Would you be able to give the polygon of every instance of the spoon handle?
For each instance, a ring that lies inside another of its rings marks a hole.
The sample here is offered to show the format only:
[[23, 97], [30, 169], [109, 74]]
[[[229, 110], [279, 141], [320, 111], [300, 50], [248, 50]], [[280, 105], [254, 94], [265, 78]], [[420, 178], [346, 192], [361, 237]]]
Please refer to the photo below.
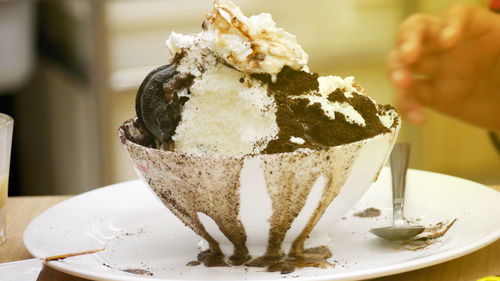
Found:
[[408, 166], [410, 151], [410, 143], [397, 143], [394, 147], [390, 156], [390, 160], [392, 179], [393, 210], [393, 226], [402, 226], [405, 224], [403, 212], [404, 212], [404, 204], [406, 181], [406, 174]]

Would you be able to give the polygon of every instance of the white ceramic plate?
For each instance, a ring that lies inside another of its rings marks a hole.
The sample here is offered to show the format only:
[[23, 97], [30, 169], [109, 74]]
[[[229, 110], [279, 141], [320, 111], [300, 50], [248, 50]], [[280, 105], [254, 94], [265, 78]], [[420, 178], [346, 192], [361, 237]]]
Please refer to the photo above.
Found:
[[[447, 233], [430, 246], [417, 251], [405, 250], [399, 245], [381, 241], [368, 232], [370, 228], [391, 224], [391, 199], [389, 170], [384, 168], [379, 179], [350, 213], [332, 229], [329, 245], [333, 254], [331, 261], [336, 267], [329, 269], [304, 268], [287, 275], [264, 272], [260, 269], [239, 267], [217, 268], [207, 268], [203, 266], [186, 266], [187, 263], [196, 259], [199, 238], [181, 223], [158, 201], [143, 183], [137, 180], [113, 185], [88, 192], [58, 204], [35, 218], [25, 230], [24, 241], [29, 252], [36, 257], [42, 257], [105, 247], [105, 251], [95, 254], [75, 257], [49, 263], [53, 268], [78, 276], [96, 280], [149, 280], [153, 279], [168, 280], [281, 280], [286, 277], [295, 280], [356, 280], [393, 274], [425, 267], [459, 257], [492, 243], [500, 237], [500, 222], [496, 218], [500, 217], [500, 193], [487, 187], [467, 180], [439, 174], [414, 170], [409, 170], [406, 207], [406, 216], [425, 225], [432, 225], [443, 221], [448, 222], [456, 218], [456, 222]], [[369, 207], [379, 208], [383, 214], [374, 218], [361, 218], [352, 215], [356, 212]], [[137, 269], [154, 274], [150, 277], [124, 272], [128, 269]]]

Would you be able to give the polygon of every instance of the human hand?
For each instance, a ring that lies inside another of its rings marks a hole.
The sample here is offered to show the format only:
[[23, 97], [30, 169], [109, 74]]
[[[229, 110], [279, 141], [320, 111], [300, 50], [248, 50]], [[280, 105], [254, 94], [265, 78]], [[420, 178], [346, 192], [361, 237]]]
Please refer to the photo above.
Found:
[[399, 91], [396, 97], [395, 105], [406, 120], [415, 124], [421, 124], [425, 118], [423, 107], [427, 106], [438, 111], [488, 129], [500, 130], [500, 16], [480, 7], [468, 4], [455, 4], [440, 18], [419, 14], [411, 16], [401, 24], [398, 33], [395, 47], [389, 56], [387, 65], [389, 76]]

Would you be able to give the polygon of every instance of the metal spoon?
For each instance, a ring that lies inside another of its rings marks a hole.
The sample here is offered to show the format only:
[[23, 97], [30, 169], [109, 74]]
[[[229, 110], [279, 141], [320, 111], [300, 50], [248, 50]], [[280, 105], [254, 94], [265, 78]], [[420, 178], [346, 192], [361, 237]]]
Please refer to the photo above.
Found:
[[407, 225], [403, 214], [406, 182], [406, 174], [408, 166], [410, 151], [410, 143], [397, 143], [394, 148], [390, 156], [391, 171], [392, 177], [393, 212], [393, 222], [392, 226], [379, 228], [374, 228], [369, 231], [379, 237], [386, 240], [406, 240], [419, 234], [424, 231], [425, 227], [418, 225]]

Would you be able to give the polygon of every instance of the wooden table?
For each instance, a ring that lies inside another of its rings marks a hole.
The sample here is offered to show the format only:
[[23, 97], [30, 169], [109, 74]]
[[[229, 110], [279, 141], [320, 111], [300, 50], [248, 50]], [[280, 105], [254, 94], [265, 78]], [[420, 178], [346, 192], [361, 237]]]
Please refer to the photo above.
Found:
[[24, 230], [31, 220], [35, 218], [39, 214], [50, 207], [64, 200], [71, 198], [71, 196], [34, 196], [32, 197], [9, 197], [7, 201], [6, 208], [7, 227], [6, 228], [6, 242], [0, 245], [0, 263], [14, 261], [23, 259], [27, 259], [32, 257], [25, 248], [22, 239]]
[[[500, 239], [495, 242], [480, 250], [460, 258], [447, 262], [422, 269], [396, 275], [371, 280], [373, 281], [394, 281], [398, 280], [413, 281], [473, 281], [483, 277], [495, 275], [500, 275]], [[40, 197], [15, 197], [7, 199], [7, 242], [0, 246], [0, 263], [13, 261], [30, 258], [31, 256], [24, 247], [22, 240], [22, 235], [25, 228], [30, 221], [37, 215], [46, 209], [58, 203], [71, 197], [72, 196], [42, 196]], [[500, 186], [493, 186], [496, 190], [500, 191]], [[500, 218], [493, 218], [498, 222]]]

